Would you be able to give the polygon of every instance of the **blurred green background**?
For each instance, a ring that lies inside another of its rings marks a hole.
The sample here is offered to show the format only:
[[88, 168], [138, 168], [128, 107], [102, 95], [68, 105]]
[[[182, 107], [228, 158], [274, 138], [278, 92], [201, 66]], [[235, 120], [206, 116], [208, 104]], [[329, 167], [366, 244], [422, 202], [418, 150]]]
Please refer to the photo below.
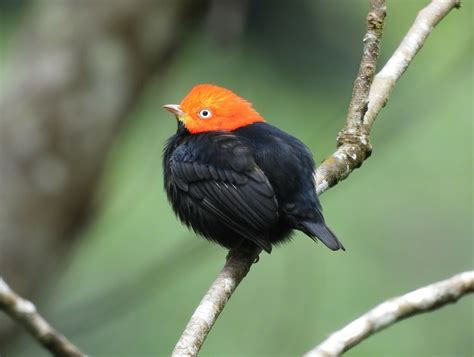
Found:
[[[105, 168], [97, 196], [97, 215], [83, 233], [70, 262], [39, 304], [41, 311], [61, 331], [91, 356], [126, 356], [169, 355], [192, 312], [221, 267], [227, 252], [189, 233], [173, 215], [162, 188], [161, 152], [165, 141], [176, 129], [175, 119], [160, 108], [162, 104], [179, 102], [192, 86], [205, 81], [227, 87], [253, 102], [257, 110], [271, 123], [301, 139], [310, 147], [318, 163], [334, 150], [336, 133], [342, 126], [361, 55], [361, 41], [365, 29], [366, 1], [306, 1], [294, 2], [259, 0], [250, 3], [246, 24], [240, 38], [224, 46], [209, 31], [204, 21], [199, 20], [181, 44], [164, 78], [145, 89], [116, 141]], [[294, 356], [302, 354], [337, 329], [384, 300], [473, 267], [473, 3], [465, 0], [461, 10], [453, 12], [438, 26], [399, 83], [375, 124], [372, 135], [373, 156], [347, 179], [321, 197], [327, 221], [345, 245], [347, 252], [331, 252], [298, 232], [292, 242], [261, 258], [232, 298], [205, 343], [200, 356]], [[348, 352], [347, 356], [473, 356], [474, 300], [469, 296], [454, 305], [398, 323]], [[419, 0], [388, 1], [388, 13], [382, 45], [381, 65], [388, 59], [427, 0]], [[0, 32], [2, 75], [12, 75], [3, 64], [29, 6], [4, 8]], [[47, 354], [26, 334], [4, 356], [43, 356]]]

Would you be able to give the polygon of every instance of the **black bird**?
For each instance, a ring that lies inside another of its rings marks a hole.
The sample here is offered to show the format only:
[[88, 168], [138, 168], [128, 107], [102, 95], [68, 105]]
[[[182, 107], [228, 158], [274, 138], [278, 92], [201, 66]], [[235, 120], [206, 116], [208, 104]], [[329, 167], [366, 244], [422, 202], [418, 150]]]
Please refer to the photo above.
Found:
[[241, 244], [255, 244], [270, 254], [273, 245], [287, 240], [294, 229], [302, 231], [314, 240], [319, 239], [331, 250], [344, 249], [343, 245], [326, 225], [322, 213], [322, 209], [317, 196], [313, 174], [315, 166], [311, 153], [301, 141], [269, 124], [255, 111], [250, 103], [227, 89], [209, 84], [202, 84], [194, 87], [179, 105], [165, 105], [164, 108], [173, 113], [178, 121], [178, 130], [167, 142], [164, 152], [164, 186], [173, 209], [182, 222], [204, 237], [229, 249]]

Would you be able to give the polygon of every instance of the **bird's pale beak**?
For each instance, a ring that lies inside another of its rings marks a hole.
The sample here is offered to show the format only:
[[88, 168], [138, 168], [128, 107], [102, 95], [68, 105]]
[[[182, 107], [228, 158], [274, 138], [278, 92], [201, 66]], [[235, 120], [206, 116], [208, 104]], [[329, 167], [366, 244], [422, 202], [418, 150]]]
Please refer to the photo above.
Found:
[[167, 105], [163, 105], [163, 108], [178, 117], [183, 117], [184, 115], [184, 113], [179, 105], [173, 104], [169, 104]]

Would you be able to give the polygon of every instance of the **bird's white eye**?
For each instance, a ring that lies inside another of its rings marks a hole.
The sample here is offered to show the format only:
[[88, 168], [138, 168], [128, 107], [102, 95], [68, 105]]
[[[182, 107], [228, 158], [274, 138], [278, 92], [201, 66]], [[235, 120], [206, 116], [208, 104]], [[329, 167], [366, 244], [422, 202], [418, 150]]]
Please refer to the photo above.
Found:
[[208, 109], [203, 109], [199, 112], [199, 116], [203, 119], [207, 119], [211, 118], [212, 114], [210, 110]]

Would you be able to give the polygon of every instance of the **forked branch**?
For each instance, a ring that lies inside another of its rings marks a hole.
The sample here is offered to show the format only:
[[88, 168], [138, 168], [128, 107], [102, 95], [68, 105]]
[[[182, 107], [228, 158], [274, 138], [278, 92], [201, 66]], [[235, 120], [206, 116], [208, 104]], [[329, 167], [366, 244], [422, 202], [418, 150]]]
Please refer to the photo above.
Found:
[[[379, 112], [386, 104], [397, 81], [406, 70], [417, 53], [421, 49], [429, 35], [437, 24], [454, 8], [460, 8], [460, 0], [433, 0], [430, 4], [420, 11], [415, 21], [396, 50], [381, 71], [374, 77], [370, 77], [375, 69], [376, 58], [375, 51], [378, 55], [378, 42], [374, 40], [378, 25], [382, 31], [383, 23], [376, 17], [371, 20], [370, 11], [368, 18], [369, 28], [372, 20], [375, 30], [367, 32], [365, 39], [366, 43], [358, 77], [355, 82], [352, 98], [345, 126], [338, 135], [338, 149], [323, 162], [316, 172], [316, 182], [319, 194], [325, 191], [347, 177], [353, 170], [359, 167], [370, 155], [372, 150], [369, 140], [370, 131]], [[367, 98], [367, 87], [368, 83], [370, 88]], [[370, 48], [375, 52], [370, 53]], [[371, 2], [371, 8], [375, 5]], [[372, 46], [367, 45], [373, 42]]]
[[[405, 71], [436, 25], [454, 8], [460, 5], [459, 0], [433, 0], [418, 16], [398, 48], [381, 71], [374, 77], [379, 53], [385, 15], [385, 0], [369, 0], [369, 12], [367, 18], [367, 32], [364, 38], [364, 50], [358, 75], [355, 81], [345, 126], [338, 135], [336, 152], [324, 160], [315, 173], [315, 178], [318, 196], [347, 177], [353, 170], [359, 167], [370, 155], [372, 150], [369, 140], [370, 131], [378, 114], [387, 101], [397, 81]], [[209, 332], [230, 297], [249, 270], [255, 257], [261, 252], [256, 247], [253, 252], [230, 251], [226, 264], [193, 314], [173, 352], [173, 356], [196, 356]]]

